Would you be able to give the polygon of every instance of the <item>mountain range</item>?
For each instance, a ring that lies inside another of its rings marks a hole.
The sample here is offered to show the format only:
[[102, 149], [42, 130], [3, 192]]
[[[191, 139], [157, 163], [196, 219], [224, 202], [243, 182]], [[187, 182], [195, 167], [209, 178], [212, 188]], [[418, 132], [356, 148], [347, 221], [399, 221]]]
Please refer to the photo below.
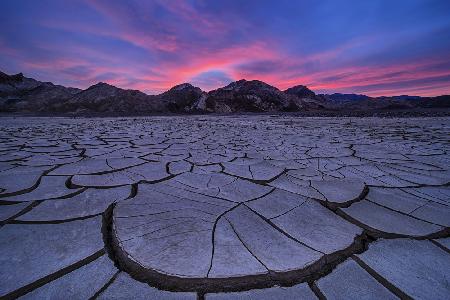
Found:
[[275, 87], [258, 80], [241, 80], [233, 82], [224, 87], [208, 92], [203, 91], [199, 88], [187, 83], [180, 84], [159, 95], [148, 95], [140, 91], [123, 89], [101, 82], [91, 86], [84, 90], [56, 85], [50, 82], [43, 82], [30, 78], [25, 77], [22, 73], [11, 75], [0, 72], [0, 112], [27, 113], [54, 113], [78, 115], [91, 114], [118, 114], [131, 115], [135, 114], [194, 113], [227, 113], [250, 112], [338, 112], [359, 111], [363, 112], [372, 111], [414, 110], [431, 108], [450, 109], [450, 96], [425, 97], [413, 96], [371, 97], [365, 95], [349, 94], [316, 94], [305, 86], [298, 85], [282, 91]]

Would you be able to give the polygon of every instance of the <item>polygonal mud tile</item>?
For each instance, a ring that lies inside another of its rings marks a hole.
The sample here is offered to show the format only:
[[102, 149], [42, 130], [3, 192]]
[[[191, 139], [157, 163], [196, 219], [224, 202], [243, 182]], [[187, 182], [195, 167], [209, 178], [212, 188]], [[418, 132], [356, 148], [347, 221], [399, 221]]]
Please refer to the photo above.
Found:
[[368, 299], [399, 299], [397, 297], [359, 266], [355, 261], [348, 259], [333, 270], [331, 274], [325, 276], [317, 281], [317, 286], [327, 299]]
[[169, 165], [169, 173], [175, 175], [190, 171], [190, 170], [192, 166], [191, 164], [185, 161], [178, 161], [174, 162], [170, 162]]
[[288, 175], [297, 179], [306, 181], [309, 180], [322, 180], [323, 175], [319, 170], [318, 171], [316, 166], [312, 166], [310, 167], [301, 169], [293, 170], [288, 171], [287, 174]]
[[310, 186], [310, 181], [301, 180], [297, 178], [284, 174], [273, 181], [269, 183], [269, 185], [277, 188], [283, 190], [287, 191], [301, 195], [305, 197], [317, 199], [322, 200], [326, 200], [324, 196], [317, 191], [317, 190]]
[[365, 200], [352, 204], [350, 207], [342, 209], [347, 215], [366, 226], [384, 234], [389, 234], [411, 236], [419, 237], [422, 236], [426, 236], [441, 231], [443, 227], [435, 225], [389, 209]]
[[270, 270], [278, 272], [284, 272], [298, 269], [302, 269], [313, 263], [321, 257], [320, 253], [290, 238], [274, 228], [247, 208], [242, 205], [226, 214], [225, 218], [229, 221], [233, 229], [244, 244], [254, 256]]
[[305, 203], [285, 214], [270, 220], [276, 225], [291, 236], [305, 244], [323, 253], [329, 254], [341, 250], [345, 249], [353, 244], [356, 237], [362, 233], [362, 229], [348, 222], [313, 200], [307, 200]]
[[222, 168], [223, 169], [220, 164], [214, 164], [210, 165], [198, 166], [193, 166], [192, 172], [194, 173], [201, 174], [209, 174], [218, 173], [222, 172]]
[[435, 203], [430, 201], [430, 202], [420, 207], [413, 211], [410, 215], [426, 221], [446, 227], [450, 227], [450, 207], [439, 203]]
[[291, 210], [303, 204], [308, 198], [297, 194], [278, 189], [274, 189], [274, 191], [262, 197], [252, 201], [250, 201], [246, 204], [251, 208], [264, 216], [269, 219], [274, 218], [281, 215], [286, 213]]
[[[118, 249], [132, 260], [137, 262], [146, 269], [153, 269], [162, 274], [173, 276], [180, 276], [186, 278], [201, 278], [206, 277], [210, 264], [212, 249], [211, 234], [212, 236], [212, 223], [191, 220], [168, 225], [155, 225], [155, 229], [140, 236], [130, 238], [119, 242]], [[119, 235], [118, 237], [119, 241], [124, 238]]]
[[429, 200], [446, 205], [450, 205], [450, 187], [448, 186], [443, 186], [441, 187], [425, 187], [406, 189], [404, 190], [406, 191], [413, 194], [417, 195], [418, 197], [422, 197], [428, 200]]
[[151, 182], [165, 179], [169, 177], [164, 164], [157, 162], [149, 162], [144, 164], [113, 172], [103, 174], [83, 175], [75, 175], [72, 179], [72, 183], [79, 186], [92, 187], [111, 187], [131, 184], [143, 181]]
[[271, 162], [266, 160], [257, 164], [250, 165], [249, 168], [253, 179], [255, 180], [262, 181], [266, 181], [271, 180], [276, 177], [280, 175], [284, 170], [284, 168], [281, 168], [274, 165], [270, 163]]
[[235, 161], [223, 164], [225, 168], [226, 173], [240, 177], [261, 181], [266, 181], [270, 180], [279, 175], [284, 171], [284, 168], [280, 168], [270, 163], [270, 161], [263, 160], [252, 164], [240, 164], [235, 162]]
[[26, 161], [23, 161], [17, 164], [27, 166], [47, 166], [51, 167], [56, 165], [59, 164], [64, 164], [73, 163], [81, 160], [81, 157], [56, 157], [45, 155], [34, 155], [31, 157], [26, 159]]
[[30, 224], [22, 225], [5, 225], [0, 231], [0, 251], [2, 255], [0, 258], [0, 262], [2, 266], [0, 270], [0, 296], [4, 296], [24, 286], [31, 284], [36, 281], [84, 259], [103, 249], [103, 242], [101, 232], [101, 217], [95, 217], [90, 219], [59, 224], [45, 224], [34, 225]]
[[222, 155], [212, 154], [211, 154], [204, 152], [193, 152], [195, 153], [191, 153], [191, 155], [187, 160], [197, 165], [215, 164], [220, 163], [227, 162], [233, 159], [235, 157], [230, 157]]
[[183, 198], [153, 190], [150, 184], [143, 189], [139, 189], [136, 197], [118, 203], [115, 208], [113, 217], [115, 235], [121, 251], [138, 261], [144, 266], [155, 269], [167, 274], [185, 274], [185, 276], [206, 276], [210, 264], [212, 243], [211, 234], [214, 224], [214, 220], [229, 208], [217, 204]]
[[27, 193], [22, 194], [8, 197], [4, 198], [5, 201], [17, 202], [30, 201], [51, 199], [64, 197], [74, 195], [80, 192], [82, 190], [78, 188], [73, 189], [69, 189], [66, 187], [66, 183], [70, 178], [67, 176], [42, 176], [40, 180], [39, 185], [33, 190]]
[[395, 239], [393, 240], [379, 240], [369, 245], [369, 249], [362, 254], [357, 255], [365, 264], [393, 285], [411, 297], [417, 299], [447, 299], [450, 292], [448, 282], [450, 282], [450, 263], [449, 254], [429, 241], [423, 240], [401, 239]]
[[227, 220], [221, 217], [216, 226], [214, 236], [214, 252], [211, 267], [208, 273], [208, 277], [213, 278], [225, 278], [251, 275], [266, 274], [268, 271], [248, 250], [240, 240]]
[[185, 173], [178, 176], [174, 178], [174, 180], [187, 186], [192, 188], [201, 189], [221, 187], [231, 183], [236, 180], [236, 178], [228, 175], [222, 174], [202, 174], [192, 173], [188, 172], [190, 173]]
[[241, 202], [248, 201], [254, 199], [259, 198], [269, 193], [272, 189], [271, 187], [255, 184], [251, 182], [239, 179], [238, 179], [228, 184], [219, 188], [218, 189], [218, 193], [212, 193], [217, 197], [227, 199], [231, 201], [237, 202]]
[[72, 163], [63, 165], [57, 168], [49, 173], [51, 175], [70, 175], [85, 174], [89, 174], [109, 172], [113, 171], [114, 169], [108, 165], [106, 159], [90, 158], [83, 158], [85, 159]]
[[70, 198], [60, 199], [45, 201], [32, 209], [31, 211], [17, 218], [17, 220], [26, 221], [40, 221], [61, 220], [77, 218], [103, 213], [111, 203], [126, 199], [130, 194], [131, 190], [129, 186], [120, 187], [107, 189], [88, 189], [85, 191]]
[[[177, 201], [181, 199], [189, 200], [201, 203], [210, 204], [227, 208], [233, 207], [236, 203], [230, 200], [209, 196], [207, 192], [203, 193], [201, 192], [209, 190], [190, 188], [172, 181], [173, 182], [164, 182], [153, 184], [139, 184], [137, 196], [129, 201], [135, 203], [141, 199], [142, 199], [148, 204], [167, 203], [174, 202], [173, 200]], [[216, 191], [216, 188], [211, 190]]]
[[74, 163], [64, 165], [50, 172], [51, 175], [78, 175], [87, 174], [104, 173], [140, 165], [147, 161], [137, 158], [112, 158], [108, 159], [98, 158], [86, 158], [82, 160]]
[[31, 204], [32, 203], [24, 202], [23, 203], [13, 204], [4, 205], [0, 205], [0, 221], [4, 221], [14, 216], [19, 213]]
[[348, 180], [345, 179], [341, 180], [320, 180], [322, 181], [312, 180], [311, 182], [311, 186], [318, 190], [326, 199], [327, 201], [337, 203], [343, 203], [358, 199], [364, 194], [365, 189], [365, 185], [362, 181], [358, 180]]
[[323, 157], [327, 158], [330, 157], [332, 158], [349, 156], [352, 155], [353, 151], [351, 149], [343, 147], [334, 147], [330, 145], [323, 145], [322, 147], [318, 148], [314, 148], [307, 152], [308, 155], [312, 157]]
[[243, 202], [261, 197], [270, 192], [273, 189], [267, 186], [253, 183], [249, 181], [222, 174], [202, 174], [184, 173], [167, 182], [168, 185], [178, 189], [183, 189], [200, 194], [225, 199], [234, 202]]
[[366, 197], [366, 199], [386, 207], [408, 214], [427, 203], [429, 200], [416, 196], [401, 189], [395, 188], [383, 188], [371, 187]]
[[131, 278], [128, 274], [121, 272], [115, 279], [111, 285], [104, 291], [99, 295], [98, 299], [112, 300], [115, 299], [128, 299], [145, 300], [150, 299], [173, 300], [179, 300], [189, 299], [193, 300], [197, 299], [196, 293], [185, 293], [164, 291], [151, 287], [147, 284], [137, 281]]
[[71, 299], [89, 299], [95, 295], [103, 286], [107, 284], [118, 271], [109, 257], [106, 254], [93, 261], [73, 271], [68, 274], [58, 278], [31, 292], [20, 298], [21, 299], [52, 299], [56, 300], [61, 299], [62, 295]]
[[[11, 195], [16, 193], [23, 192], [26, 190], [32, 189], [37, 183], [39, 179], [48, 168], [48, 167], [19, 167], [7, 170], [0, 173], [0, 187], [3, 191], [0, 195], [1, 196]], [[21, 180], [17, 180], [18, 177]]]
[[233, 299], [250, 300], [265, 300], [288, 299], [293, 299], [314, 300], [318, 299], [312, 291], [307, 284], [303, 283], [292, 287], [276, 287], [265, 289], [257, 289], [248, 291], [240, 292], [226, 293], [206, 294], [206, 299], [211, 300], [229, 300]]
[[434, 176], [440, 174], [435, 172], [428, 172], [428, 174], [424, 174], [416, 172], [398, 170], [398, 169], [387, 167], [389, 166], [380, 166], [379, 168], [384, 171], [404, 181], [411, 182], [410, 186], [414, 184], [425, 185], [441, 185], [445, 184], [449, 182], [449, 178], [448, 174], [442, 174], [445, 176]]

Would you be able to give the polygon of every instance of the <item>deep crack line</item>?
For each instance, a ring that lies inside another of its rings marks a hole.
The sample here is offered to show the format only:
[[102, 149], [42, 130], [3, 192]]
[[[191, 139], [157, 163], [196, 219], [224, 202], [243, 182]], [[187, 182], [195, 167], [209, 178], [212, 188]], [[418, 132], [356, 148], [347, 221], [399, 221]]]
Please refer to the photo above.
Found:
[[67, 274], [84, 266], [92, 262], [100, 257], [105, 254], [105, 250], [102, 249], [89, 256], [77, 262], [45, 276], [33, 282], [26, 285], [7, 294], [0, 296], [2, 300], [3, 299], [15, 299], [20, 297], [42, 286], [62, 277]]
[[94, 300], [98, 298], [115, 280], [120, 273], [122, 271], [118, 270], [110, 279], [107, 283], [98, 290], [93, 296], [88, 299], [90, 300]]
[[272, 220], [280, 217], [285, 215], [298, 208], [302, 206], [306, 203], [307, 203], [308, 199], [305, 199], [301, 204], [297, 205], [290, 209], [280, 214], [273, 217], [269, 218], [269, 220]]
[[394, 212], [411, 218], [420, 221], [433, 225], [443, 228], [445, 227], [445, 226], [422, 219], [407, 213], [397, 210], [393, 209], [389, 207], [378, 203], [367, 198], [363, 200], [371, 203], [375, 205], [386, 209]]
[[376, 229], [370, 226], [363, 223], [344, 212], [342, 209], [338, 208], [334, 212], [345, 220], [365, 230], [370, 237], [379, 238], [391, 239], [400, 238], [407, 238], [419, 240], [439, 238], [443, 238], [450, 237], [450, 228], [446, 227], [442, 227], [442, 229], [436, 232], [431, 233], [427, 235], [419, 236], [413, 236], [405, 234], [401, 234], [393, 232], [387, 232]]
[[240, 203], [225, 211], [217, 217], [213, 225], [212, 232], [212, 238], [211, 236], [212, 242], [212, 250], [210, 262], [210, 265], [207, 272], [207, 276], [205, 277], [209, 277], [209, 274], [212, 268], [214, 255], [215, 251], [215, 235], [217, 224], [222, 217], [226, 214], [243, 204], [241, 203]]
[[289, 239], [294, 241], [310, 249], [311, 250], [318, 252], [324, 255], [325, 255], [325, 253], [312, 247], [290, 235], [290, 234], [284, 231], [280, 228], [274, 223], [269, 219], [260, 214], [248, 206], [244, 203], [244, 206], [247, 208], [263, 220], [267, 223], [273, 228], [285, 236]]
[[369, 266], [361, 259], [355, 255], [352, 255], [351, 258], [362, 268], [368, 273], [376, 280], [382, 285], [395, 295], [401, 299], [409, 300], [413, 300], [413, 298], [408, 295], [391, 283], [379, 274], [373, 269]]
[[269, 272], [269, 276], [271, 271], [253, 252], [252, 252], [248, 246], [243, 240], [237, 232], [235, 228], [231, 222], [225, 217], [226, 220], [231, 227], [234, 233], [241, 243], [250, 254]]
[[23, 215], [29, 212], [35, 207], [44, 201], [33, 201], [27, 206], [15, 214], [6, 219], [2, 221], [0, 221], [0, 228], [5, 225], [10, 223], [15, 219], [18, 217]]

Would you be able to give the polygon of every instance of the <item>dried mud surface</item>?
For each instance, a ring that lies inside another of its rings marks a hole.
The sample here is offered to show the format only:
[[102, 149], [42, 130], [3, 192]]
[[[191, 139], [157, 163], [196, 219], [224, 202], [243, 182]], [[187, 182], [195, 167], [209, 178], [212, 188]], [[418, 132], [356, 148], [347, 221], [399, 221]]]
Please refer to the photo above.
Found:
[[450, 266], [450, 118], [305, 118], [294, 116], [248, 115], [244, 116], [185, 116], [126, 118], [0, 118], [0, 298], [56, 299], [62, 295], [74, 298], [234, 299], [310, 298], [329, 299], [365, 299], [396, 298], [445, 299], [449, 296]]

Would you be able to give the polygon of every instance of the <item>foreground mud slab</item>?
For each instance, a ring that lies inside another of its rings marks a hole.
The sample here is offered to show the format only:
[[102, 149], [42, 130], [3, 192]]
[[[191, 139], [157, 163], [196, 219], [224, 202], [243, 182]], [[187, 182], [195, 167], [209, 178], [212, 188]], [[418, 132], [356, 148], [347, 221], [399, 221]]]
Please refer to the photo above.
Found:
[[450, 140], [450, 118], [394, 119], [300, 118], [267, 116], [209, 116], [91, 119], [47, 118], [0, 119], [0, 298], [56, 299], [63, 295], [70, 298], [140, 299], [271, 299], [288, 298], [311, 299], [393, 299], [397, 298], [444, 299], [450, 295]]

